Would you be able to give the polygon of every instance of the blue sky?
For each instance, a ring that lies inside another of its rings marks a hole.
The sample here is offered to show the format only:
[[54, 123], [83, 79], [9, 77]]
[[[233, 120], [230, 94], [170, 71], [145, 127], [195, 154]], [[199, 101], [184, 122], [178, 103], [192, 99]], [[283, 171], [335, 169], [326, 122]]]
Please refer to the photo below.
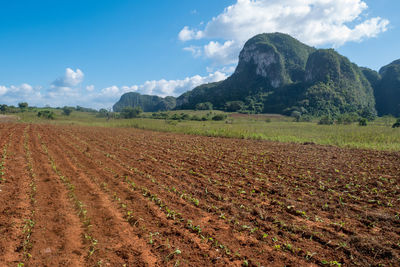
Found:
[[134, 91], [151, 94], [176, 96], [200, 84], [224, 79], [232, 73], [237, 62], [237, 56], [246, 39], [257, 33], [281, 31], [289, 33], [305, 43], [318, 47], [333, 47], [357, 64], [377, 70], [382, 66], [400, 58], [399, 42], [400, 38], [400, 20], [398, 15], [400, 4], [398, 0], [363, 1], [359, 0], [311, 0], [307, 1], [293, 0], [204, 0], [200, 1], [188, 0], [148, 0], [144, 1], [132, 0], [105, 1], [97, 0], [46, 0], [20, 0], [10, 1], [0, 0], [0, 103], [13, 104], [23, 101], [39, 106], [50, 105], [54, 106], [77, 105], [98, 108], [109, 108], [125, 92]]

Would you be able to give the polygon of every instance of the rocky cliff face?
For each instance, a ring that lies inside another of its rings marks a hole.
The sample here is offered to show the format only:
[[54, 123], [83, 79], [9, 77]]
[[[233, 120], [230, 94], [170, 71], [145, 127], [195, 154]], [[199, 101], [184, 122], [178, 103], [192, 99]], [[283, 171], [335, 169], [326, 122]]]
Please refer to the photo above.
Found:
[[249, 65], [253, 64], [255, 69], [255, 74], [264, 78], [268, 78], [272, 87], [276, 88], [280, 86], [284, 83], [284, 78], [281, 74], [282, 65], [282, 60], [278, 52], [271, 47], [260, 49], [256, 44], [252, 44], [244, 47], [239, 57], [239, 66], [236, 72], [239, 73]]

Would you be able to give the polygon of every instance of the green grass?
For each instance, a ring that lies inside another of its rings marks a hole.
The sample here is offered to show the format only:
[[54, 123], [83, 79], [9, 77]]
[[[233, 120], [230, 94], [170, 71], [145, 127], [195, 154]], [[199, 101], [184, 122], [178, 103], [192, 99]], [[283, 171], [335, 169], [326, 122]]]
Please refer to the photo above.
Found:
[[[283, 142], [293, 142], [297, 143], [312, 142], [319, 144], [344, 147], [396, 151], [400, 151], [400, 129], [394, 129], [390, 127], [394, 123], [394, 119], [380, 118], [364, 127], [360, 127], [357, 123], [349, 125], [319, 125], [315, 122], [293, 122], [292, 118], [284, 117], [270, 117], [270, 122], [266, 122], [267, 116], [245, 116], [238, 118], [228, 118], [229, 124], [224, 121], [184, 121], [171, 123], [167, 121], [147, 118], [125, 119], [112, 119], [108, 121], [104, 118], [98, 118], [93, 114], [75, 111], [69, 116], [61, 115], [61, 110], [54, 110], [56, 114], [56, 120], [48, 120], [36, 117], [36, 112], [31, 111], [17, 114], [21, 119], [21, 122], [85, 125], [89, 126], [112, 127], [128, 127], [158, 131], [210, 136], [267, 140]], [[177, 111], [169, 113], [180, 113], [185, 112], [191, 115], [196, 114], [201, 116], [207, 113], [207, 111]], [[145, 116], [151, 116], [151, 114], [145, 114]]]

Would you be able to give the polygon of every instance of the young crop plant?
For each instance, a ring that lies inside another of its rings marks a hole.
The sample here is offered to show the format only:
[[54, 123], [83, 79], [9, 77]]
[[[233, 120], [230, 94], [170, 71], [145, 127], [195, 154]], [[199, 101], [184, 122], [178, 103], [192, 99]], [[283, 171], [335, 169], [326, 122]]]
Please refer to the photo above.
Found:
[[24, 131], [24, 143], [25, 157], [27, 162], [29, 174], [30, 174], [31, 181], [29, 185], [30, 187], [30, 193], [29, 193], [31, 208], [30, 214], [28, 219], [24, 219], [25, 223], [23, 227], [23, 234], [25, 235], [24, 240], [22, 244], [22, 249], [23, 253], [21, 262], [19, 264], [20, 266], [24, 266], [24, 262], [26, 262], [31, 256], [30, 252], [33, 245], [31, 241], [31, 237], [35, 224], [34, 218], [35, 212], [35, 206], [36, 202], [35, 198], [36, 194], [36, 176], [33, 169], [33, 165], [32, 160], [31, 153], [29, 149], [29, 137], [27, 132], [29, 125]]
[[87, 211], [83, 202], [79, 200], [75, 193], [75, 187], [67, 177], [63, 175], [59, 169], [58, 169], [54, 159], [50, 154], [46, 145], [38, 134], [39, 141], [41, 141], [43, 151], [44, 151], [47, 156], [52, 168], [68, 190], [68, 196], [70, 197], [70, 201], [74, 204], [77, 214], [81, 221], [84, 227], [85, 231], [84, 236], [85, 236], [85, 240], [89, 243], [88, 254], [87, 256], [90, 257], [95, 253], [98, 242], [99, 241], [92, 236], [91, 226], [91, 218], [87, 216]]
[[10, 136], [10, 141], [4, 145], [2, 152], [2, 154], [0, 164], [0, 183], [6, 180], [4, 177], [5, 173], [5, 166], [4, 166], [7, 156], [7, 152], [13, 133]]

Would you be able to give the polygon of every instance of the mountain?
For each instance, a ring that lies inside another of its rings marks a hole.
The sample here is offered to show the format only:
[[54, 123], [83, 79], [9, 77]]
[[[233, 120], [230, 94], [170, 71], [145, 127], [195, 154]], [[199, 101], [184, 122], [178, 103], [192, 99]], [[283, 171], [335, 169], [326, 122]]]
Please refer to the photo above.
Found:
[[121, 96], [120, 100], [112, 107], [115, 112], [121, 112], [123, 108], [128, 107], [141, 107], [144, 112], [150, 112], [165, 111], [174, 109], [176, 105], [176, 100], [173, 96], [168, 96], [164, 98], [156, 96], [146, 95], [142, 95], [138, 93], [134, 92], [130, 92]]
[[194, 108], [196, 104], [203, 102], [211, 102], [215, 108], [223, 108], [232, 101], [242, 101], [245, 109], [251, 112], [256, 112], [289, 114], [293, 111], [299, 111], [304, 114], [317, 115], [334, 115], [349, 112], [357, 112], [372, 116], [376, 113], [374, 95], [370, 80], [366, 76], [361, 68], [349, 61], [346, 57], [342, 56], [332, 49], [316, 49], [302, 43], [288, 35], [279, 33], [257, 35], [246, 42], [240, 54], [238, 66], [233, 74], [225, 81], [200, 86], [184, 94], [177, 98], [177, 108], [188, 109]]
[[377, 110], [379, 115], [385, 115], [390, 114], [396, 116], [400, 116], [400, 60], [397, 60], [381, 68], [379, 72], [380, 78], [375, 88], [375, 94]]

